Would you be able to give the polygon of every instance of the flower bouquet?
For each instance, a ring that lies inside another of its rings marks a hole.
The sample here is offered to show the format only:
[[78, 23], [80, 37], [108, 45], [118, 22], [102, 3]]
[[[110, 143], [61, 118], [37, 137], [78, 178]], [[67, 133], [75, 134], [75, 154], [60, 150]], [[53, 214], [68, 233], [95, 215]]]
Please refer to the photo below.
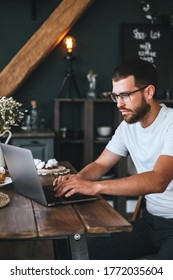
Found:
[[[8, 136], [5, 142], [6, 145], [9, 141], [12, 135], [10, 130], [11, 128], [11, 126], [18, 126], [24, 116], [24, 114], [21, 109], [22, 105], [22, 104], [18, 102], [11, 97], [8, 98], [4, 96], [0, 96], [0, 137], [2, 137], [6, 134], [8, 134]], [[0, 167], [4, 167], [6, 165], [5, 164], [1, 148], [0, 146]]]
[[21, 109], [22, 105], [22, 104], [18, 102], [11, 97], [8, 98], [4, 96], [1, 96], [0, 99], [0, 132], [2, 132], [8, 129], [8, 131], [11, 127], [12, 126], [18, 126], [24, 116], [24, 114]]

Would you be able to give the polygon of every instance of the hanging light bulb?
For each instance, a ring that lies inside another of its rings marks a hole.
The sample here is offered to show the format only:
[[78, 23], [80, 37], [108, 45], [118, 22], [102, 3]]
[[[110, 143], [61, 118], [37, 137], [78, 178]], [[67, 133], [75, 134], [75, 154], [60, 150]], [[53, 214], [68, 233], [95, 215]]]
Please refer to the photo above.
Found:
[[76, 42], [75, 43], [75, 39], [71, 36], [66, 36], [68, 37], [65, 37], [63, 41], [67, 49], [67, 52], [71, 53], [72, 52]]

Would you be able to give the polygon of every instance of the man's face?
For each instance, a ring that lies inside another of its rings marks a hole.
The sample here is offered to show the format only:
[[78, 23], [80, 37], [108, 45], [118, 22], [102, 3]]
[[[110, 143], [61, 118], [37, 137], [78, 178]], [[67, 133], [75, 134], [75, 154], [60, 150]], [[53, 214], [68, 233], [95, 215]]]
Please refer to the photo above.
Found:
[[139, 89], [135, 86], [134, 77], [132, 76], [128, 76], [130, 77], [121, 80], [117, 82], [113, 81], [113, 90], [112, 92], [117, 95], [117, 106], [122, 114], [125, 121], [130, 124], [135, 123], [142, 120], [142, 119], [146, 117], [147, 114], [150, 110], [150, 104], [146, 101], [144, 93], [147, 87], [145, 89], [137, 91], [131, 94], [129, 93]]

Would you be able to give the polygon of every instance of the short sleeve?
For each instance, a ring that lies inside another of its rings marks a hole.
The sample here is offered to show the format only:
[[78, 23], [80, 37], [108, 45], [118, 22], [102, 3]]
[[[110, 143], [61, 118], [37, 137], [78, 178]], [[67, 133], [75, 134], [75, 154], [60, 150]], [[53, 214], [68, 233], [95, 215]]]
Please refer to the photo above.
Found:
[[126, 157], [128, 152], [123, 140], [123, 134], [124, 126], [124, 122], [122, 122], [118, 127], [115, 132], [115, 133], [112, 138], [108, 143], [106, 147], [108, 150], [121, 156]]

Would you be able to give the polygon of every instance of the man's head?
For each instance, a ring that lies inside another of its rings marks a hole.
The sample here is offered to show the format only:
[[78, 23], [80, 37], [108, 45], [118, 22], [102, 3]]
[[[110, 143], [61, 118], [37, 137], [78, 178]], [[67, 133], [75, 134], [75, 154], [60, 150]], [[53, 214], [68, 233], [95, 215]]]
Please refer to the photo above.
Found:
[[140, 88], [147, 85], [153, 85], [155, 88], [155, 92], [157, 88], [157, 71], [155, 66], [147, 61], [143, 60], [139, 58], [133, 58], [131, 59], [130, 59], [121, 64], [122, 65], [117, 66], [112, 75], [112, 80], [117, 82], [118, 81], [122, 79], [129, 77], [127, 76], [132, 76], [134, 77], [135, 85], [136, 87]]
[[150, 63], [139, 58], [135, 58], [126, 61], [115, 69], [112, 76], [113, 87], [113, 91], [111, 96], [114, 101], [117, 102], [117, 105], [127, 123], [134, 123], [143, 120], [148, 115], [150, 111], [153, 98], [157, 85], [157, 72], [155, 67]]

